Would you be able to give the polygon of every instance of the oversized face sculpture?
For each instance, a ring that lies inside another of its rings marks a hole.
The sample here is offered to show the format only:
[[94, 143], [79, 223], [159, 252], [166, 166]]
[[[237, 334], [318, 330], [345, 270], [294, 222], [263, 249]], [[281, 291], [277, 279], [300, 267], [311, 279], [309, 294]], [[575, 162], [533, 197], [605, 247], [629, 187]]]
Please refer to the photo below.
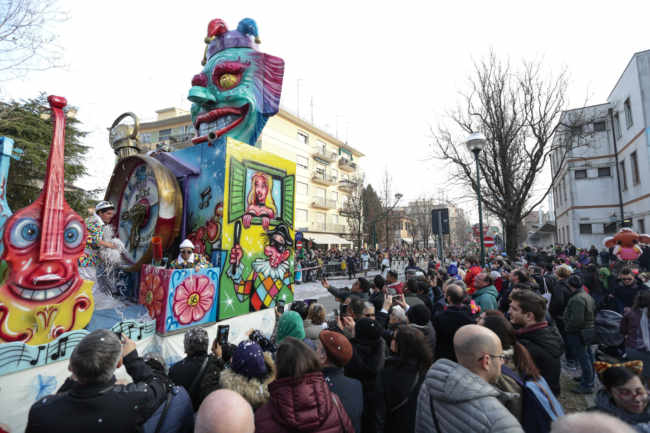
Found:
[[226, 136], [254, 145], [269, 117], [278, 112], [284, 68], [284, 63], [282, 59], [256, 51], [248, 36], [257, 33], [256, 27], [251, 31], [251, 19], [244, 19], [240, 24], [237, 30], [229, 32], [221, 20], [213, 20], [208, 27], [208, 40], [211, 42], [207, 48], [207, 59], [202, 72], [194, 76], [188, 98], [192, 103], [191, 114], [197, 137], [192, 140], [196, 144]]
[[290, 252], [284, 238], [280, 234], [275, 234], [270, 237], [269, 241], [269, 245], [266, 246], [264, 252], [267, 257], [268, 257], [271, 267], [276, 268], [283, 262], [289, 258]]
[[78, 275], [77, 259], [83, 251], [86, 238], [86, 229], [81, 217], [68, 206], [63, 197], [63, 143], [64, 120], [62, 110], [66, 99], [51, 96], [49, 100], [55, 115], [55, 132], [50, 154], [44, 190], [35, 202], [14, 214], [7, 222], [3, 236], [4, 248], [3, 258], [9, 265], [8, 275], [0, 290], [0, 341], [22, 341], [33, 345], [47, 342], [72, 329], [81, 329], [89, 322], [92, 311], [91, 283], [85, 282]]

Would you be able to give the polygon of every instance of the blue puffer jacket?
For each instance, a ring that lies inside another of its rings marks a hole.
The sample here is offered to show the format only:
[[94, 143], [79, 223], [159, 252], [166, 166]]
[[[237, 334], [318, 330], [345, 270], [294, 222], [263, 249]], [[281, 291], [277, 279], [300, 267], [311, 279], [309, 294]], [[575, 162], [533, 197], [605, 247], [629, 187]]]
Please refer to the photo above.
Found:
[[482, 312], [489, 310], [493, 310], [498, 308], [498, 304], [497, 299], [499, 293], [494, 285], [491, 285], [478, 289], [472, 294], [472, 298], [478, 306], [480, 306]]

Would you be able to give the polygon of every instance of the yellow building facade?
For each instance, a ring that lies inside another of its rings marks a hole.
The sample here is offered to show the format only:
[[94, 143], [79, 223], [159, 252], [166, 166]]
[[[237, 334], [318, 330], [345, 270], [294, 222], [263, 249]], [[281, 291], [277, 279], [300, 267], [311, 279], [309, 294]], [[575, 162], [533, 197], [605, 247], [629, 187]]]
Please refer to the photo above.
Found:
[[[296, 191], [295, 214], [296, 230], [306, 232], [305, 237], [321, 245], [351, 245], [345, 238], [349, 231], [346, 218], [340, 213], [361, 175], [359, 164], [364, 154], [333, 136], [281, 108], [278, 114], [270, 118], [256, 144], [260, 148], [296, 163]], [[172, 107], [156, 111], [158, 118], [154, 121], [140, 123], [138, 136], [143, 148], [150, 150], [163, 149], [174, 150], [192, 145], [191, 140], [195, 133], [189, 111]]]

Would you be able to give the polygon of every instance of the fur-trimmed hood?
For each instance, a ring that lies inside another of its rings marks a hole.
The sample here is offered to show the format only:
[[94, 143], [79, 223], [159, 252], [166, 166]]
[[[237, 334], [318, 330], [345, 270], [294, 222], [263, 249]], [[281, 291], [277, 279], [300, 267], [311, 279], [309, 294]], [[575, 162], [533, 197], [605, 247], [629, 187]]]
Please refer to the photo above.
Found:
[[271, 354], [268, 352], [264, 352], [264, 359], [269, 372], [263, 379], [251, 378], [235, 373], [230, 367], [222, 371], [220, 377], [220, 384], [221, 388], [229, 389], [239, 393], [250, 403], [254, 410], [261, 406], [269, 400], [269, 396], [268, 385], [276, 379], [276, 367]]

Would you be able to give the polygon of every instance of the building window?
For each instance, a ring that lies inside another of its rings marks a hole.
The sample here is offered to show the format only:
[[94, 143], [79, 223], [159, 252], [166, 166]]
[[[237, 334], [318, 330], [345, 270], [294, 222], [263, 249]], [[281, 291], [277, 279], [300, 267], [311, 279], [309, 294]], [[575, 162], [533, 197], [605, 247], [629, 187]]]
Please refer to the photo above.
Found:
[[171, 135], [171, 129], [163, 129], [165, 130], [160, 130], [158, 134], [159, 136], [159, 141], [164, 141], [169, 139]]
[[619, 164], [619, 169], [620, 183], [622, 190], [627, 190], [627, 182], [625, 169], [625, 165], [624, 161], [620, 161]]
[[645, 232], [645, 223], [643, 218], [642, 218], [638, 220], [638, 223], [639, 233], [644, 234]]
[[592, 232], [592, 225], [590, 224], [581, 224], [579, 225], [580, 229], [580, 233], [583, 234], [591, 234]]
[[562, 182], [563, 186], [563, 199], [565, 203], [568, 200], [567, 195], [566, 181], [564, 178]]
[[587, 170], [585, 169], [577, 169], [579, 170], [575, 170], [575, 179], [583, 179], [587, 178]]
[[331, 175], [335, 180], [338, 179], [338, 174], [339, 174], [337, 169], [331, 169], [330, 175], [331, 173]]
[[594, 122], [593, 125], [594, 132], [601, 132], [606, 131], [606, 122], [604, 121], [597, 121], [599, 122]]
[[306, 157], [299, 155], [297, 155], [296, 160], [297, 167], [298, 166], [308, 170], [309, 167], [309, 159]]
[[628, 129], [633, 125], [633, 121], [631, 107], [630, 100], [628, 97], [624, 103], [624, 109], [626, 122], [626, 126]]
[[338, 203], [338, 192], [334, 191], [330, 191], [328, 195], [329, 195], [329, 199], [334, 201]]
[[617, 226], [616, 222], [612, 222], [610, 223], [604, 224], [604, 233], [607, 234], [612, 234], [617, 232]]
[[297, 207], [296, 212], [296, 220], [298, 221], [307, 222], [308, 220], [308, 211], [305, 209], [298, 209]]
[[307, 144], [308, 142], [308, 135], [305, 133], [298, 131], [297, 134], [298, 141], [302, 144]]
[[301, 182], [297, 182], [296, 191], [297, 194], [300, 195], [308, 195], [309, 190], [309, 186], [307, 183]]
[[620, 121], [618, 112], [614, 114], [614, 130], [617, 138], [621, 138], [622, 134], [621, 132]]
[[636, 185], [640, 183], [640, 177], [639, 173], [638, 164], [637, 152], [636, 151], [631, 154], [631, 165], [632, 175], [633, 185]]
[[598, 170], [598, 177], [610, 177], [611, 175], [611, 171], [610, 167], [599, 167]]

